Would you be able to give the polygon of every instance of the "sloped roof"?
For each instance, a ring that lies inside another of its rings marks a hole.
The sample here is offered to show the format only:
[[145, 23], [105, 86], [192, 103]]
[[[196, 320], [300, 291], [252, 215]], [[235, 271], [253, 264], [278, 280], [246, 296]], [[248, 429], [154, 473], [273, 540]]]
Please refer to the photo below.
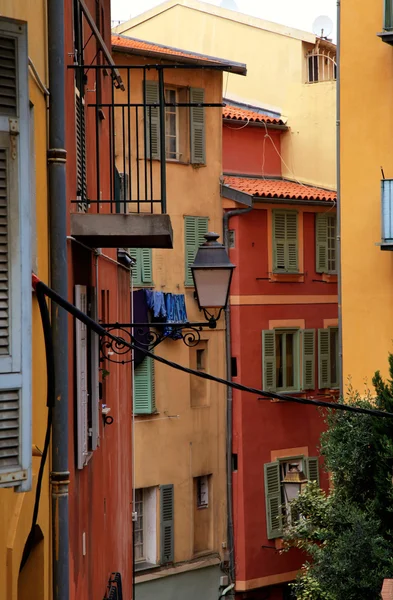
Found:
[[223, 118], [228, 119], [242, 121], [246, 121], [260, 123], [283, 125], [285, 125], [284, 121], [279, 118], [277, 118], [254, 111], [242, 108], [227, 104], [223, 109]]
[[124, 52], [136, 55], [145, 56], [150, 56], [153, 58], [167, 59], [186, 64], [195, 64], [219, 67], [224, 71], [228, 71], [246, 76], [247, 69], [245, 64], [226, 60], [224, 59], [188, 51], [172, 47], [118, 34], [112, 34], [112, 50], [118, 52]]
[[323, 201], [334, 202], [337, 198], [337, 192], [329, 191], [323, 189], [286, 180], [270, 179], [249, 178], [230, 176], [224, 176], [223, 184], [233, 189], [244, 193], [254, 197], [296, 200]]

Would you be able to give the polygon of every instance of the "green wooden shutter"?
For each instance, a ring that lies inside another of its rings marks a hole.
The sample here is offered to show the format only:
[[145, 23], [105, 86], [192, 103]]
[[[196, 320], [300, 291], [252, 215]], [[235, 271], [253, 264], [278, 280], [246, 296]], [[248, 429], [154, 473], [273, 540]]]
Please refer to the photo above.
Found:
[[206, 241], [204, 237], [208, 230], [208, 217], [196, 217], [188, 216], [184, 218], [185, 240], [185, 285], [189, 286], [193, 286], [194, 284], [191, 271], [190, 266], [194, 261], [197, 251], [200, 245]]
[[143, 284], [152, 284], [152, 252], [151, 248], [140, 248], [141, 266], [141, 278]]
[[174, 561], [174, 488], [173, 484], [160, 486], [160, 551], [161, 564], [169, 563]]
[[[190, 117], [191, 133], [190, 137], [191, 141], [191, 164], [206, 164], [205, 141], [205, 109], [202, 107], [190, 107]], [[204, 89], [192, 88], [190, 90], [190, 103], [204, 103]]]
[[134, 410], [134, 414], [150, 414], [156, 411], [155, 400], [154, 369], [154, 360], [150, 357], [145, 357], [141, 364], [136, 367], [134, 371], [134, 400], [133, 404]]
[[159, 107], [148, 107], [150, 105], [159, 103], [159, 89], [158, 82], [154, 81], [149, 81], [145, 80], [145, 97], [147, 106], [145, 108], [146, 138], [146, 156], [150, 159], [150, 150], [152, 159], [160, 159], [160, 130]]
[[280, 271], [284, 272], [286, 267], [285, 262], [285, 240], [286, 224], [285, 213], [281, 212], [273, 211], [273, 267], [274, 271]]
[[266, 504], [266, 512], [267, 534], [268, 539], [272, 539], [280, 537], [282, 533], [281, 494], [280, 471], [280, 466], [279, 462], [272, 462], [264, 465], [265, 496]]
[[298, 272], [298, 233], [297, 229], [298, 217], [297, 213], [291, 212], [287, 212], [286, 215], [286, 267], [289, 272]]
[[303, 389], [306, 390], [311, 389], [311, 390], [315, 389], [315, 329], [308, 329], [303, 331], [302, 339], [303, 343], [302, 365], [303, 367]]
[[133, 248], [129, 248], [129, 253], [130, 255], [136, 262], [132, 269], [132, 282], [134, 286], [136, 285], [140, 285], [141, 283], [141, 269], [140, 262], [139, 249]]
[[266, 330], [262, 332], [262, 349], [263, 355], [262, 359], [263, 367], [263, 389], [267, 391], [271, 390], [275, 390], [276, 386], [275, 383], [276, 373], [275, 350], [275, 334], [274, 330]]
[[330, 350], [329, 329], [318, 329], [318, 353], [319, 375], [319, 389], [323, 389], [331, 387], [330, 378]]
[[319, 479], [319, 464], [318, 457], [309, 457], [306, 459], [307, 469], [307, 477], [309, 481], [315, 481], [318, 485], [320, 484]]
[[316, 222], [315, 226], [316, 240], [316, 272], [321, 273], [328, 273], [328, 220], [326, 214], [316, 214]]

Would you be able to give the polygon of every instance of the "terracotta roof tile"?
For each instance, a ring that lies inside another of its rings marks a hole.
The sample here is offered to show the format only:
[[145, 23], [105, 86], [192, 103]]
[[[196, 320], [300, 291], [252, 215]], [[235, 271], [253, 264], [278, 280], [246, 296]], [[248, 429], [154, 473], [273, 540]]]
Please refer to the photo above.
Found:
[[279, 118], [272, 117], [264, 114], [227, 104], [223, 109], [223, 117], [227, 119], [244, 121], [255, 122], [270, 124], [275, 124], [284, 125], [285, 123]]
[[265, 179], [247, 178], [228, 176], [224, 176], [224, 184], [232, 188], [256, 197], [307, 200], [330, 201], [334, 201], [338, 198], [336, 192], [328, 191], [314, 187], [283, 180]]
[[382, 593], [382, 599], [385, 600], [393, 600], [393, 579], [385, 579], [383, 584]]
[[222, 69], [245, 75], [246, 73], [246, 65], [231, 61], [202, 54], [195, 53], [180, 49], [175, 48], [168, 46], [154, 43], [118, 34], [112, 34], [111, 41], [113, 48], [121, 51], [121, 49], [140, 55], [146, 54], [158, 57], [166, 57], [179, 60], [179, 62], [191, 62], [205, 64], [205, 63], [224, 67]]

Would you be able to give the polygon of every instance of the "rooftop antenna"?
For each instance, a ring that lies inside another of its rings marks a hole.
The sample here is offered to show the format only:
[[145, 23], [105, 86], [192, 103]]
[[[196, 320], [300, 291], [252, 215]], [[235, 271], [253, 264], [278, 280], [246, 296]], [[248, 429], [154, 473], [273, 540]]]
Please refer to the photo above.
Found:
[[333, 30], [333, 22], [330, 17], [325, 15], [321, 15], [314, 20], [312, 29], [314, 34], [322, 39], [327, 40], [331, 34]]
[[231, 10], [235, 11], [239, 11], [238, 7], [235, 0], [222, 0], [220, 4], [220, 7]]

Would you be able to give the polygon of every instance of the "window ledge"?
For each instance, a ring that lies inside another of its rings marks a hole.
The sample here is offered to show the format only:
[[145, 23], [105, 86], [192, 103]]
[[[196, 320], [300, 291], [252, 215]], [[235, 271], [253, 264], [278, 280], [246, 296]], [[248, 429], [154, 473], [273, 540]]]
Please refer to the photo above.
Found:
[[143, 419], [145, 417], [152, 417], [160, 415], [160, 412], [158, 411], [153, 411], [155, 412], [147, 413], [134, 413], [134, 416], [138, 418], [142, 418]]
[[134, 291], [136, 289], [142, 288], [147, 289], [153, 288], [155, 287], [154, 283], [137, 283], [139, 284], [134, 283], [133, 286]]
[[337, 283], [338, 279], [337, 273], [321, 273], [320, 276], [321, 276], [321, 280], [326, 283]]
[[283, 282], [292, 283], [304, 282], [304, 274], [302, 273], [287, 273], [275, 272], [269, 274], [269, 282], [278, 282], [285, 283]]
[[140, 562], [135, 562], [135, 571], [138, 572], [147, 570], [159, 567], [160, 566], [154, 563], [150, 563], [146, 561], [142, 561]]
[[191, 560], [180, 563], [160, 566], [161, 565], [154, 565], [148, 572], [148, 568], [142, 570], [147, 572], [137, 573], [135, 581], [136, 584], [145, 582], [190, 571], [208, 567], [216, 566], [220, 564], [221, 560], [216, 553], [209, 552], [199, 557], [195, 557]]
[[377, 36], [381, 38], [382, 41], [390, 45], [393, 45], [393, 30], [391, 31], [383, 31], [379, 33], [377, 33]]

